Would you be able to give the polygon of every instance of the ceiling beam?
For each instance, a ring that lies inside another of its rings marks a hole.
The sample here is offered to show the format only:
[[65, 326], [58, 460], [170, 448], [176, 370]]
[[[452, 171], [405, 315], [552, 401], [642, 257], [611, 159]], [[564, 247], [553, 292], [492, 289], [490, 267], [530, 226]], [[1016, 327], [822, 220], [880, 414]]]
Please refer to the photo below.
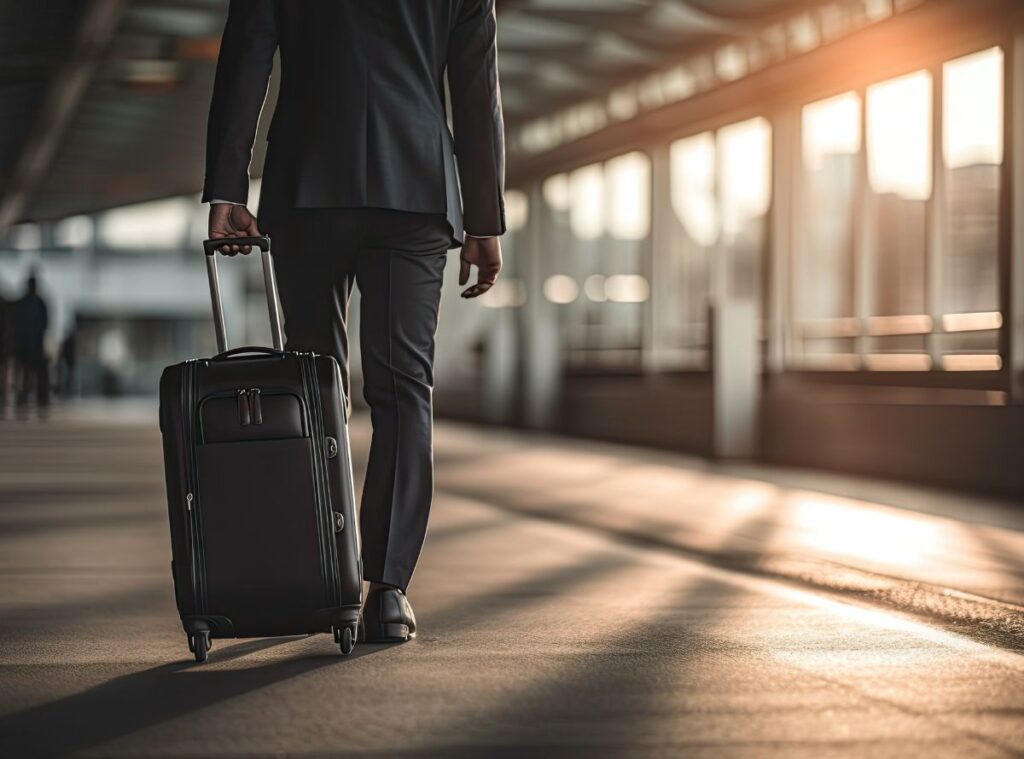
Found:
[[48, 169], [60, 145], [62, 137], [113, 37], [126, 5], [126, 0], [92, 0], [83, 13], [68, 55], [51, 79], [33, 129], [23, 145], [9, 184], [0, 200], [0, 234], [4, 234], [20, 217], [33, 191]]

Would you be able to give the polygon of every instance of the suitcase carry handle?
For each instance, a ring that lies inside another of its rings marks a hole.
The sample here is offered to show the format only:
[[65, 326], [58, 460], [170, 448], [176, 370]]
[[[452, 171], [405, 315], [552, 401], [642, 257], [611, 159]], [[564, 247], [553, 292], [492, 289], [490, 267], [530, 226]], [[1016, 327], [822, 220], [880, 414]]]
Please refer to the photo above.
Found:
[[226, 327], [217, 266], [217, 248], [226, 244], [255, 246], [260, 249], [273, 345], [275, 351], [283, 351], [284, 344], [277, 285], [269, 236], [254, 237], [207, 239], [203, 243], [206, 260], [217, 342], [218, 354], [222, 355], [228, 353]]

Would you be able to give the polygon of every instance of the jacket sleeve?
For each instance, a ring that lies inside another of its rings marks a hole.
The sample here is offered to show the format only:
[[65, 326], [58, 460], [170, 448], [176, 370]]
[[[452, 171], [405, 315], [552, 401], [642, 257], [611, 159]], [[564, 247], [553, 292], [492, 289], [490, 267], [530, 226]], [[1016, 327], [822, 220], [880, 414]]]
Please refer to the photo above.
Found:
[[455, 146], [463, 204], [464, 225], [467, 233], [477, 236], [502, 235], [506, 228], [503, 196], [505, 162], [503, 120], [497, 68], [495, 0], [465, 0], [460, 5], [449, 40], [448, 55], [448, 78], [454, 130]]
[[217, 198], [245, 205], [248, 198], [249, 176], [248, 170], [260, 114], [266, 97], [278, 41], [277, 22], [279, 0], [231, 0], [219, 55], [208, 123], [206, 169], [203, 203]]

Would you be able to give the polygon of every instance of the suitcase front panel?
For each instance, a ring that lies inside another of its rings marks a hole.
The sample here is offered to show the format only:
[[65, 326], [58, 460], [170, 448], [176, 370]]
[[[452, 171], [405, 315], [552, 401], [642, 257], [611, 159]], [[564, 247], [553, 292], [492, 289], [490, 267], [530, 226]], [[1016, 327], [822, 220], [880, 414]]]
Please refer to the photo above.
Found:
[[311, 612], [328, 606], [318, 548], [319, 537], [314, 499], [311, 443], [308, 438], [203, 444], [198, 447], [198, 482], [201, 495], [208, 612], [231, 619], [237, 636], [310, 632]]

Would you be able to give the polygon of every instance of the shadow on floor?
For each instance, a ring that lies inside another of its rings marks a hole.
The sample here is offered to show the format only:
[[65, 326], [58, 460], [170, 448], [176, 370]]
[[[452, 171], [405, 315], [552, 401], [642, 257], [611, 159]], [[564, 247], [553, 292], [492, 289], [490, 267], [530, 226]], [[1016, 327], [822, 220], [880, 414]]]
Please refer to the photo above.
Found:
[[384, 650], [385, 646], [359, 646], [350, 656], [318, 655], [280, 661], [248, 669], [217, 670], [211, 667], [257, 652], [306, 638], [302, 636], [246, 641], [226, 646], [216, 645], [205, 668], [190, 662], [178, 662], [122, 676], [78, 694], [4, 717], [0, 721], [5, 756], [63, 756], [105, 743], [154, 725], [202, 710], [223, 701], [327, 667], [341, 667], [357, 659]]

